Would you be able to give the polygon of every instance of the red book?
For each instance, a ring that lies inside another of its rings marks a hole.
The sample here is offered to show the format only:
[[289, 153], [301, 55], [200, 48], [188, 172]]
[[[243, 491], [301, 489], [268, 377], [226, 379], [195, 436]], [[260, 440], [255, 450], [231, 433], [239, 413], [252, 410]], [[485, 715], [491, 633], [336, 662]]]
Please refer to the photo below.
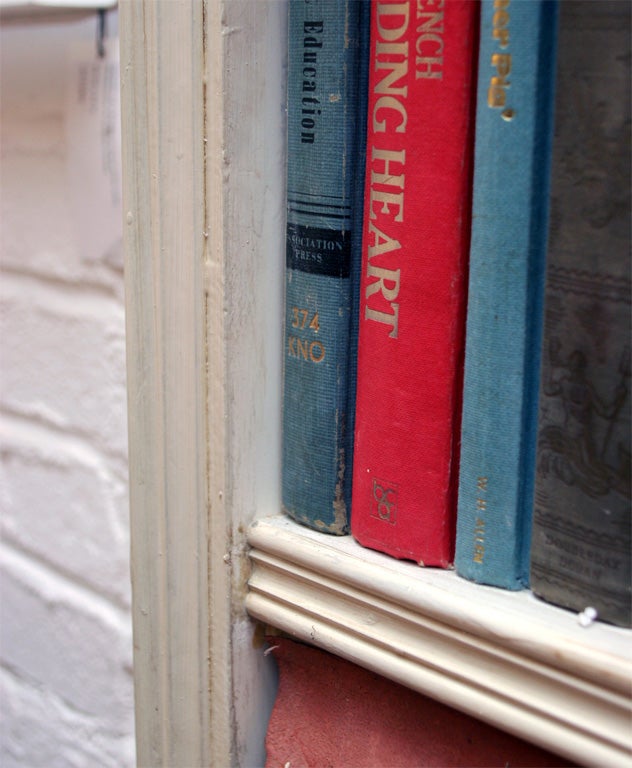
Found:
[[458, 450], [471, 200], [471, 176], [479, 3], [468, 0], [376, 0], [372, 7], [370, 76], [362, 274], [360, 292], [359, 349], [351, 531], [360, 544], [426, 565], [449, 567], [453, 560], [458, 469]]

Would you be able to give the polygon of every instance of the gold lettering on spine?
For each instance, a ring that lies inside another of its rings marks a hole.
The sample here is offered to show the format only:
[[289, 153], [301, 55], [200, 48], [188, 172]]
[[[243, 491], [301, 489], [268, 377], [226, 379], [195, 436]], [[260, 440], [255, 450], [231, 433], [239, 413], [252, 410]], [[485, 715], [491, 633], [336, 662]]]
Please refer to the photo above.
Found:
[[492, 37], [497, 43], [501, 51], [493, 53], [491, 57], [491, 65], [495, 73], [491, 76], [487, 96], [487, 103], [490, 108], [501, 110], [500, 115], [506, 121], [511, 121], [515, 115], [514, 111], [511, 107], [507, 107], [508, 90], [511, 85], [509, 78], [512, 67], [512, 57], [510, 52], [506, 51], [510, 43], [510, 0], [494, 0], [494, 12], [492, 18]]
[[376, 170], [375, 163], [372, 163], [371, 178], [371, 185], [378, 184], [393, 185], [403, 189], [404, 185], [404, 175], [395, 175], [391, 171], [391, 163], [404, 166], [405, 154], [404, 150], [395, 151], [373, 147], [371, 154], [372, 161], [380, 161], [383, 172], [381, 173]]
[[[406, 108], [400, 99], [408, 97], [408, 85], [395, 86], [407, 77], [408, 71], [408, 41], [400, 42], [383, 42], [378, 40], [375, 45], [375, 70], [387, 70], [387, 74], [378, 81], [375, 87], [375, 92], [380, 94], [373, 108], [373, 131], [387, 131], [386, 121], [390, 119], [395, 121], [392, 127], [397, 133], [405, 133], [408, 119]], [[408, 26], [408, 11], [405, 12], [406, 26]], [[386, 116], [378, 118], [378, 113], [386, 112]], [[387, 8], [400, 8], [398, 4]], [[395, 115], [388, 115], [389, 110], [393, 111]], [[394, 33], [389, 29], [389, 34]]]
[[416, 11], [416, 31], [417, 35], [415, 45], [415, 78], [420, 79], [443, 79], [444, 29], [444, 0], [417, 0]]
[[379, 211], [382, 215], [388, 215], [392, 213], [390, 205], [396, 208], [397, 212], [394, 217], [395, 222], [403, 222], [403, 207], [404, 197], [403, 192], [398, 193], [394, 193], [377, 190], [371, 188], [370, 195], [371, 217], [375, 219], [376, 213], [373, 204], [377, 202], [382, 204]]
[[[288, 335], [288, 356], [317, 364], [323, 361], [325, 357], [325, 347], [321, 341], [317, 339], [312, 341], [296, 336]], [[320, 329], [319, 316], [318, 312], [313, 313], [304, 308], [296, 307], [292, 307], [290, 324], [294, 329], [312, 331], [316, 336]]]
[[[370, 171], [369, 210], [364, 319], [385, 325], [389, 330], [389, 338], [397, 338], [399, 314], [400, 269], [393, 261], [401, 247], [395, 226], [404, 222], [405, 151], [372, 145], [370, 149]], [[402, 39], [408, 30], [410, 19], [410, 2], [392, 3], [378, 2], [376, 8], [377, 39], [375, 43], [374, 67], [377, 74], [374, 85], [372, 123], [374, 143], [387, 142], [392, 135], [405, 133], [408, 117], [406, 108], [409, 47], [408, 40]]]
[[[397, 41], [406, 31], [409, 24], [409, 2], [396, 3], [382, 3], [378, 2], [377, 9], [377, 24], [379, 39], [386, 41]], [[398, 23], [400, 26], [393, 26]]]
[[317, 364], [323, 361], [325, 357], [325, 347], [319, 340], [311, 341], [294, 336], [288, 335], [288, 356]]
[[510, 16], [508, 10], [510, 4], [510, 0], [495, 0], [494, 5], [495, 10], [492, 21], [494, 39], [498, 40], [501, 48], [508, 47], [510, 38], [509, 29]]
[[[373, 112], [373, 130], [377, 132], [385, 132], [388, 130], [387, 119], [395, 120], [395, 124], [391, 125], [391, 130], [400, 133], [404, 133], [406, 129], [407, 117], [407, 113], [403, 104], [397, 98], [390, 96], [383, 96], [376, 102]], [[378, 112], [382, 113], [387, 110], [387, 116], [380, 118], [378, 116]], [[389, 109], [395, 114], [388, 114]]]
[[484, 496], [487, 490], [488, 478], [480, 475], [477, 479], [477, 493], [476, 504], [477, 516], [475, 520], [474, 533], [473, 561], [478, 564], [483, 564], [485, 553], [485, 521], [483, 516], [487, 508], [487, 502]]
[[369, 245], [368, 252], [369, 263], [372, 258], [376, 256], [382, 255], [391, 251], [399, 249], [401, 247], [399, 241], [386, 235], [382, 232], [370, 221], [369, 228], [369, 232], [370, 236], [373, 236], [373, 245]]
[[496, 75], [492, 76], [490, 80], [490, 86], [488, 90], [488, 106], [494, 108], [501, 108], [505, 106], [507, 97], [507, 89], [510, 85], [508, 78], [511, 71], [511, 55], [507, 54], [494, 54], [490, 62], [496, 71]]
[[[406, 77], [407, 72], [408, 42], [401, 44], [391, 44], [384, 46], [377, 44], [376, 70], [389, 70], [391, 71], [376, 84], [375, 93], [407, 97], [407, 85], [401, 85], [395, 88], [394, 85]], [[382, 58], [383, 48], [389, 48], [388, 52], [392, 52], [404, 57], [402, 61], [386, 61]]]

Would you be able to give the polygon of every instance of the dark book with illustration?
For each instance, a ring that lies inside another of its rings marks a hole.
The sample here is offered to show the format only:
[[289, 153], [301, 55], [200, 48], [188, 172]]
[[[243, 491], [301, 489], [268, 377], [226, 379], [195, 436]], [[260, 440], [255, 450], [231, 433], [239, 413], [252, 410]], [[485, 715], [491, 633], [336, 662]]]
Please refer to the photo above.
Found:
[[589, 607], [598, 619], [629, 627], [631, 623], [631, 419], [630, 376], [632, 371], [630, 345], [631, 309], [630, 255], [630, 93], [630, 2], [561, 2], [560, 56], [557, 91], [558, 107], [553, 166], [551, 230], [548, 262], [531, 567], [532, 590], [545, 600], [580, 612]]

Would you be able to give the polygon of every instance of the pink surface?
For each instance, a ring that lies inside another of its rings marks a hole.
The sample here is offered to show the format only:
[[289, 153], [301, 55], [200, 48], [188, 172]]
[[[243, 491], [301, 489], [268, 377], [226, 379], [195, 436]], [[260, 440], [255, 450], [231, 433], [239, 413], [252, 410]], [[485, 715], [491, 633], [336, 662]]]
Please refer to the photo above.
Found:
[[284, 638], [268, 638], [279, 667], [280, 684], [266, 739], [267, 757], [266, 768], [344, 768], [401, 768], [429, 766], [472, 766], [527, 768], [571, 765], [567, 761], [366, 670], [322, 651]]

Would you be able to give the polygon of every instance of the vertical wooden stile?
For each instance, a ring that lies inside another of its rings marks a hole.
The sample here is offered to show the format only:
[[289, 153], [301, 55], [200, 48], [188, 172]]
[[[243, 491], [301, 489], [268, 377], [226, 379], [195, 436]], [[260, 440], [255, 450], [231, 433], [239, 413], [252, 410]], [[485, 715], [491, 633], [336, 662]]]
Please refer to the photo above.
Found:
[[222, 288], [222, 249], [209, 253], [208, 242], [221, 242], [221, 232], [209, 237], [208, 226], [221, 227], [221, 216], [209, 222], [207, 158], [222, 157], [207, 144], [221, 142], [221, 133], [208, 121], [211, 114], [221, 121], [221, 83], [207, 83], [208, 9], [200, 2], [124, 0], [120, 5], [127, 324], [134, 650], [138, 765], [150, 766], [182, 766], [229, 765], [231, 748], [230, 705], [230, 575], [227, 569], [210, 570], [210, 561], [221, 560], [226, 550], [226, 521], [222, 493], [224, 460], [222, 327], [217, 324]]
[[120, 11], [131, 516], [135, 686], [138, 765], [145, 766], [247, 766], [263, 764], [265, 729], [276, 685], [272, 661], [264, 656], [261, 638], [244, 607], [249, 566], [245, 531], [255, 516], [280, 509], [280, 355], [284, 218], [283, 189], [285, 3], [269, 0], [121, 0]]

